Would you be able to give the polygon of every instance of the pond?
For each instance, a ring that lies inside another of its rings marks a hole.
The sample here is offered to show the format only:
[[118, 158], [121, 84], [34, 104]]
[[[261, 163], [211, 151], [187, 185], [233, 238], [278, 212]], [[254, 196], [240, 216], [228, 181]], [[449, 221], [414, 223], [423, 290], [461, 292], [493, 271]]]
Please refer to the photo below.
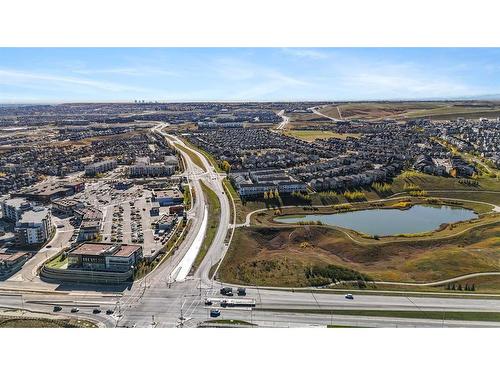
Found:
[[284, 223], [295, 223], [307, 221], [320, 221], [324, 224], [342, 227], [371, 235], [378, 235], [383, 236], [401, 234], [408, 234], [432, 231], [439, 228], [440, 225], [446, 223], [452, 223], [474, 219], [478, 217], [472, 210], [448, 206], [416, 205], [407, 210], [391, 209], [372, 209], [330, 214], [310, 214], [298, 216], [284, 216], [273, 219], [277, 222]]

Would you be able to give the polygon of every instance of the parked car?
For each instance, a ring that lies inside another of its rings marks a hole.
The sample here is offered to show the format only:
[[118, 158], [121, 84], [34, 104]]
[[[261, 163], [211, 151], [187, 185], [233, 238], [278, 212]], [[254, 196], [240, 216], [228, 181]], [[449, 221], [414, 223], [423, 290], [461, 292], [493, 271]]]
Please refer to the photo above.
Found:
[[205, 305], [209, 306], [213, 304], [214, 303], [210, 300], [208, 299], [206, 300], [205, 301]]
[[213, 310], [210, 310], [210, 317], [219, 317], [220, 315], [220, 310], [215, 309], [211, 309]]

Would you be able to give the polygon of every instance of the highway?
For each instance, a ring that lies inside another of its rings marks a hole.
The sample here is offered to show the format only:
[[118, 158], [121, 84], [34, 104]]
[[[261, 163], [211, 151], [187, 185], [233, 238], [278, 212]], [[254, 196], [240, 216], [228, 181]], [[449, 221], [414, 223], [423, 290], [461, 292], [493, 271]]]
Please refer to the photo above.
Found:
[[[0, 284], [0, 308], [21, 309], [51, 313], [55, 304], [64, 308], [59, 314], [63, 316], [77, 316], [95, 321], [101, 327], [193, 327], [209, 319], [210, 308], [221, 309], [220, 319], [235, 319], [248, 321], [263, 327], [307, 327], [324, 326], [328, 324], [369, 327], [498, 327], [500, 323], [446, 320], [446, 311], [487, 311], [500, 312], [500, 299], [407, 296], [395, 295], [375, 295], [355, 294], [354, 300], [348, 300], [341, 294], [327, 293], [323, 290], [294, 290], [248, 287], [245, 298], [254, 299], [257, 307], [222, 308], [217, 305], [205, 306], [204, 300], [209, 297], [221, 297], [218, 289], [225, 285], [209, 277], [210, 269], [220, 262], [226, 253], [234, 231], [234, 218], [231, 214], [232, 203], [223, 188], [224, 174], [217, 173], [205, 156], [175, 136], [165, 132], [165, 125], [159, 125], [152, 130], [161, 133], [174, 147], [180, 145], [198, 156], [205, 168], [198, 167], [187, 152], [178, 149], [185, 161], [185, 174], [196, 198], [187, 214], [191, 224], [191, 228], [175, 253], [148, 275], [125, 288], [95, 285], [58, 285], [45, 283], [33, 274]], [[190, 271], [206, 229], [206, 204], [201, 185], [201, 181], [215, 192], [221, 205], [219, 225], [213, 241], [206, 255], [193, 275]], [[443, 312], [443, 319], [415, 319], [351, 315], [341, 314], [292, 312], [296, 310], [381, 310], [436, 311]], [[53, 241], [55, 246], [66, 231], [62, 227]], [[81, 308], [77, 314], [71, 314], [70, 310], [74, 306]], [[103, 310], [99, 315], [91, 312], [96, 306]], [[113, 315], [104, 314], [107, 309], [115, 310]], [[264, 311], [260, 309], [275, 309], [279, 312]]]

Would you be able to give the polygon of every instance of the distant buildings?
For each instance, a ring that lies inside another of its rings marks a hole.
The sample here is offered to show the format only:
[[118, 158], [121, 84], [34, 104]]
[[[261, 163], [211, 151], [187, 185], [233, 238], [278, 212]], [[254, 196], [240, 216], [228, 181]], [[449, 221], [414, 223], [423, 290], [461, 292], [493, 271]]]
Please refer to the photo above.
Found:
[[15, 226], [16, 242], [19, 245], [37, 245], [42, 244], [48, 240], [54, 231], [54, 227], [52, 224], [52, 218], [49, 208], [35, 207], [33, 209], [23, 212], [21, 217], [17, 222]]

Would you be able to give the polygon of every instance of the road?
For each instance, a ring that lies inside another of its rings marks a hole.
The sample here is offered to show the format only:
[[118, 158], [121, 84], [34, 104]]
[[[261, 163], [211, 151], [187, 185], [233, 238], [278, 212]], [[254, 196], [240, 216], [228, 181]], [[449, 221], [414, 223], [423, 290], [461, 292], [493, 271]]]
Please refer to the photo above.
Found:
[[[185, 174], [196, 198], [188, 214], [191, 224], [191, 228], [175, 253], [144, 278], [123, 289], [106, 286], [59, 286], [42, 282], [36, 278], [32, 280], [22, 278], [9, 284], [0, 283], [0, 307], [46, 312], [51, 312], [55, 304], [64, 308], [60, 314], [77, 316], [95, 321], [102, 327], [167, 327], [194, 326], [209, 319], [210, 307], [204, 305], [205, 298], [219, 296], [218, 289], [224, 285], [209, 277], [209, 270], [225, 256], [234, 230], [234, 218], [231, 226], [231, 204], [223, 188], [224, 175], [218, 173], [204, 156], [177, 137], [166, 133], [162, 124], [153, 130], [161, 133], [174, 146], [181, 145], [198, 155], [204, 164], [205, 170], [196, 165], [187, 153], [180, 150], [186, 165]], [[342, 294], [326, 293], [321, 290], [295, 290], [248, 287], [246, 297], [256, 300], [256, 309], [246, 308], [221, 308], [221, 319], [237, 319], [252, 322], [264, 327], [296, 327], [323, 326], [330, 324], [371, 327], [497, 327], [500, 323], [492, 322], [446, 321], [446, 311], [491, 311], [500, 312], [500, 299], [463, 298], [412, 297], [396, 295], [356, 295], [354, 300], [346, 300]], [[193, 257], [197, 252], [200, 233], [204, 233], [203, 224], [205, 218], [206, 203], [201, 187], [201, 181], [216, 193], [221, 205], [220, 219], [216, 234], [207, 254], [194, 274], [184, 273], [191, 268]], [[444, 319], [410, 319], [332, 314], [315, 314], [285, 311], [277, 312], [263, 311], [258, 309], [271, 309], [290, 310], [294, 309], [337, 310], [347, 309], [392, 310], [423, 310], [442, 311]], [[81, 309], [76, 315], [68, 312], [74, 305]], [[91, 312], [97, 306], [103, 311], [100, 315]], [[111, 315], [104, 315], [105, 309], [112, 309], [116, 312]]]
[[[333, 117], [328, 116], [318, 111], [317, 108], [322, 108], [320, 107], [310, 107], [312, 108], [308, 108], [315, 114], [324, 117], [332, 121], [337, 122], [341, 120]], [[340, 114], [340, 111], [339, 112]]]
[[282, 110], [278, 112], [277, 115], [281, 117], [283, 120], [277, 127], [276, 129], [279, 130], [284, 130], [287, 125], [288, 125], [290, 118], [284, 115], [285, 111], [286, 110]]

